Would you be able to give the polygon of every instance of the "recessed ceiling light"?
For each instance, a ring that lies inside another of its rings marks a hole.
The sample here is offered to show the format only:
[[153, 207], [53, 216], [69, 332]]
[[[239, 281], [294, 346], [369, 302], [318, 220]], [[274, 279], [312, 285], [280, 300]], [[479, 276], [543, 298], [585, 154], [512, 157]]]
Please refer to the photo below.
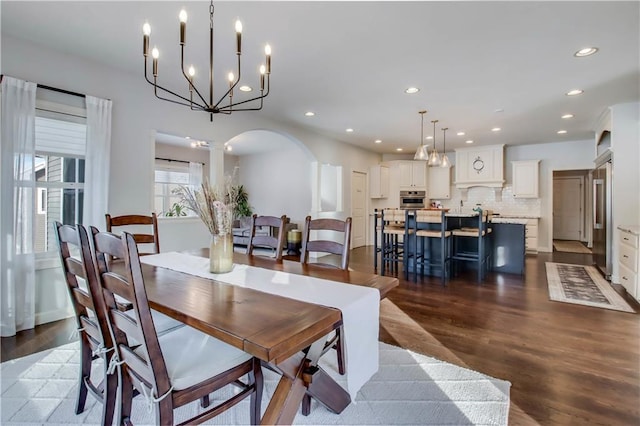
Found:
[[456, 134], [459, 136], [461, 136], [465, 135], [465, 132], [461, 131]]
[[433, 138], [433, 136], [428, 136], [424, 139], [428, 140], [432, 140]]
[[308, 117], [311, 117], [315, 115], [315, 113], [311, 111], [308, 111], [307, 113], [306, 111], [304, 115]]
[[191, 139], [190, 136], [186, 136], [185, 139]]
[[578, 89], [574, 89], [566, 93], [567, 96], [573, 96], [578, 95], [583, 93], [583, 90]]
[[504, 112], [504, 109], [500, 108], [497, 109], [493, 112], [497, 113], [501, 113]]
[[401, 152], [399, 151], [403, 151], [403, 148], [396, 148], [396, 151]]
[[231, 145], [227, 145], [226, 147], [226, 151], [232, 152], [231, 151], [233, 150]]
[[491, 129], [491, 131], [496, 132], [501, 131], [501, 128], [499, 127], [495, 127]]
[[373, 142], [377, 144], [383, 143], [382, 142], [382, 140], [378, 139]]
[[405, 90], [405, 93], [410, 94], [414, 94], [418, 92], [419, 92], [420, 89], [415, 87], [410, 87]]
[[572, 118], [575, 116], [572, 114], [566, 114], [561, 117], [563, 119], [567, 119]]
[[239, 87], [239, 90], [244, 92], [248, 92], [252, 91], [252, 88], [249, 86], [244, 85]]
[[565, 134], [568, 132], [565, 130], [560, 130], [556, 133], [561, 134]]
[[475, 142], [472, 140], [468, 140], [464, 142], [468, 143], [466, 144], [471, 144]]
[[347, 128], [345, 131], [349, 133], [353, 132], [355, 130], [351, 128]]
[[594, 47], [589, 47], [581, 49], [573, 54], [576, 57], [584, 57], [589, 56], [595, 54], [598, 50], [598, 48]]

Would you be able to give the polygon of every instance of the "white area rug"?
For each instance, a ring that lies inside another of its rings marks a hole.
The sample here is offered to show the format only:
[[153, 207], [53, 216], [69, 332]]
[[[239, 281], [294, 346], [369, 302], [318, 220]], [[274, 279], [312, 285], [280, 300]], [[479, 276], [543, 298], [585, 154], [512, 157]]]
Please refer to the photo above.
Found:
[[[356, 400], [339, 415], [333, 414], [314, 401], [311, 414], [307, 418], [299, 413], [295, 419], [295, 424], [347, 424], [494, 425], [506, 425], [508, 421], [510, 383], [380, 342], [380, 370], [360, 391]], [[1, 424], [6, 425], [43, 424], [100, 424], [101, 405], [89, 394], [84, 413], [74, 415], [78, 369], [79, 344], [75, 342], [53, 349], [1, 364], [0, 381], [2, 385], [1, 412]], [[249, 424], [248, 400], [242, 403], [205, 424]], [[147, 411], [143, 399], [139, 396], [134, 399], [133, 424], [154, 424], [155, 413]], [[277, 375], [265, 370], [265, 395], [262, 406], [263, 411], [276, 385]], [[330, 352], [322, 363], [323, 367], [344, 386], [344, 380], [336, 372], [335, 357]], [[176, 423], [199, 410], [199, 403], [193, 403], [176, 411]]]

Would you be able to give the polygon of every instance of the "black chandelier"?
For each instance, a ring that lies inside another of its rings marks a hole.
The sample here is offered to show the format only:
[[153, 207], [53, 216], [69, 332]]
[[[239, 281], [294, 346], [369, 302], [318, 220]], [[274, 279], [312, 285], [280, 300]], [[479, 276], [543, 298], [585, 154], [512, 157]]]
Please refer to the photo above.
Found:
[[[145, 79], [154, 87], [154, 94], [159, 99], [189, 107], [193, 110], [206, 112], [210, 114], [211, 121], [213, 121], [213, 114], [230, 114], [235, 111], [252, 111], [261, 110], [263, 106], [263, 99], [269, 94], [271, 65], [271, 49], [269, 45], [265, 46], [266, 63], [260, 66], [260, 95], [250, 99], [233, 102], [234, 89], [241, 79], [241, 45], [242, 25], [239, 20], [235, 23], [236, 34], [237, 78], [231, 71], [228, 75], [229, 87], [225, 94], [214, 103], [213, 40], [213, 22], [214, 8], [212, 0], [209, 9], [210, 19], [209, 42], [209, 98], [208, 102], [194, 84], [195, 69], [192, 65], [185, 71], [184, 58], [187, 14], [184, 9], [179, 13], [180, 26], [181, 72], [188, 84], [189, 98], [183, 96], [158, 84], [158, 64], [159, 50], [155, 47], [151, 50], [153, 61], [152, 67], [153, 81], [149, 79], [147, 69], [147, 58], [149, 54], [149, 44], [151, 28], [148, 22], [143, 25], [143, 47]], [[237, 108], [238, 106], [247, 104], [259, 100], [259, 106]], [[196, 96], [194, 101], [194, 91]]]

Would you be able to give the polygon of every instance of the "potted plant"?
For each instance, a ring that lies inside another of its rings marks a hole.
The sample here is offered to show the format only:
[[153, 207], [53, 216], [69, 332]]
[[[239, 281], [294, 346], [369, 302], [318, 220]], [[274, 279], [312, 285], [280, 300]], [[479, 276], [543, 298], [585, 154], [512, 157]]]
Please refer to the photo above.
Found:
[[250, 205], [248, 199], [248, 194], [243, 185], [237, 185], [231, 187], [231, 196], [234, 203], [234, 212], [233, 210], [234, 219], [238, 220], [243, 217], [250, 217], [253, 213]]

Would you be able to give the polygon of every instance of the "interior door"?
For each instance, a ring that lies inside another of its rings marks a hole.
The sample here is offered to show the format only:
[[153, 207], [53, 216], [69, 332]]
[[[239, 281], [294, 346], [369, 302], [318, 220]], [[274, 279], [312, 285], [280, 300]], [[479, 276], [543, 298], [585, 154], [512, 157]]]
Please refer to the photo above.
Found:
[[555, 178], [553, 182], [553, 239], [574, 240], [581, 241], [583, 234], [583, 177], [568, 177], [566, 178]]
[[365, 173], [353, 171], [351, 181], [351, 208], [352, 226], [351, 247], [354, 248], [366, 245], [366, 225], [367, 221], [366, 208], [366, 175]]

